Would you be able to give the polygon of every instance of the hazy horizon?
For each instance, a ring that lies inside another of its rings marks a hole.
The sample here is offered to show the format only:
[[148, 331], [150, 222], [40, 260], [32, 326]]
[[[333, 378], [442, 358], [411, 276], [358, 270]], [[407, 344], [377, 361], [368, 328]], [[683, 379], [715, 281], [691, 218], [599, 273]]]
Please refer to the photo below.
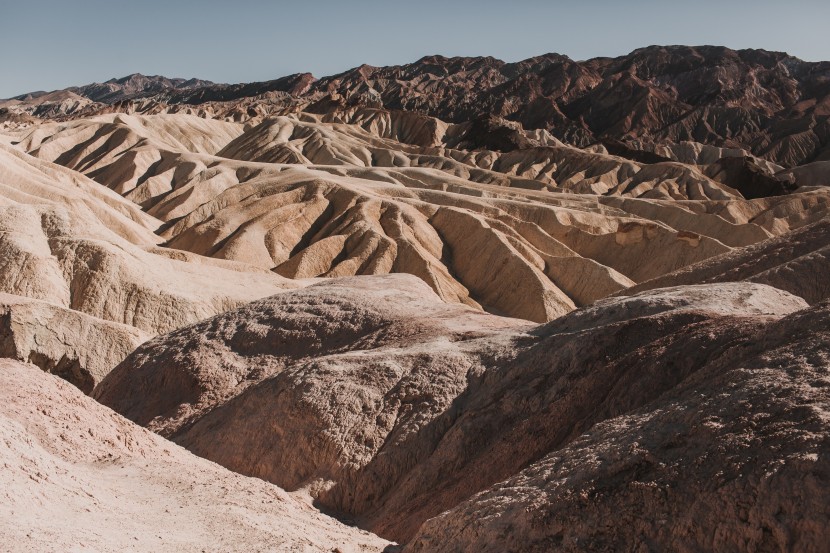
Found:
[[119, 0], [42, 1], [35, 6], [0, 0], [5, 15], [0, 23], [0, 48], [16, 54], [0, 58], [0, 98], [102, 82], [136, 73], [232, 83], [268, 80], [305, 71], [319, 77], [339, 73], [365, 63], [378, 66], [410, 63], [427, 55], [462, 56], [491, 56], [510, 62], [555, 51], [580, 61], [600, 56], [615, 57], [649, 45], [710, 45], [783, 51], [810, 62], [830, 59], [830, 36], [823, 28], [830, 15], [830, 3], [803, 0], [790, 3], [785, 13], [773, 1], [736, 1], [727, 5], [709, 0], [674, 6], [651, 0], [624, 5], [605, 0], [588, 3], [525, 1], [506, 6], [492, 1], [444, 3], [428, 0], [412, 8], [400, 2], [357, 1], [348, 4], [323, 1], [314, 6], [241, 0], [228, 7], [215, 0], [167, 3], [151, 0], [138, 5]]

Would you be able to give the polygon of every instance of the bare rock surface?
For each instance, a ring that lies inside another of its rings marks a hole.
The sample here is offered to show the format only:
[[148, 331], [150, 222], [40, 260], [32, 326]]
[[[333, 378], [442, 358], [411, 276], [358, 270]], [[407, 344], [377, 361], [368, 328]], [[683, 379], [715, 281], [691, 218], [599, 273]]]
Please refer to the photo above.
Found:
[[[442, 303], [418, 280], [402, 275], [335, 280], [270, 298], [146, 343], [109, 374], [95, 391], [95, 398], [196, 453], [241, 473], [263, 478], [291, 490], [308, 490], [322, 507], [358, 521], [364, 527], [395, 541], [408, 542], [426, 521], [569, 445], [595, 426], [637, 413], [651, 404], [669, 409], [669, 398], [697, 382], [699, 370], [741, 345], [751, 343], [774, 321], [808, 306], [801, 298], [759, 283], [731, 283], [650, 291], [632, 297], [609, 299], [538, 327]], [[459, 541], [452, 547], [467, 550]]]
[[586, 551], [612, 551], [645, 549], [757, 551], [793, 550], [818, 552], [826, 549], [830, 511], [826, 502], [830, 472], [828, 424], [828, 345], [830, 341], [830, 305], [826, 302], [745, 332], [738, 321], [727, 319], [708, 332], [734, 333], [742, 338], [720, 352], [700, 359], [701, 366], [679, 384], [642, 408], [601, 422], [519, 473], [424, 523], [405, 551]]
[[83, 313], [34, 299], [0, 293], [0, 357], [15, 359], [33, 364], [70, 382], [88, 395], [104, 376], [139, 345], [148, 339], [150, 335], [130, 326], [99, 319]]
[[81, 394], [77, 389], [31, 365], [0, 359], [0, 463], [4, 468], [0, 475], [0, 535], [6, 551], [83, 550], [106, 551], [326, 551], [381, 551], [386, 543], [368, 533], [344, 526], [319, 512], [303, 500], [260, 480], [243, 477], [197, 457], [126, 420]]

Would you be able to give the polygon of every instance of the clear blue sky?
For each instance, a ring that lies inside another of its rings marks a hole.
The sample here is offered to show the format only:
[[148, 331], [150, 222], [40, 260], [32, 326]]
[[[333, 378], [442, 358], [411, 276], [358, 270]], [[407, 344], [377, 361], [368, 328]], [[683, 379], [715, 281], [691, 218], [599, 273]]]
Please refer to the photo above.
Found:
[[52, 90], [126, 75], [135, 72], [173, 77], [197, 77], [220, 82], [250, 82], [308, 70], [320, 77], [362, 64], [383, 65], [406, 63], [429, 54], [458, 55], [491, 55], [511, 62], [547, 52], [563, 53], [575, 59], [620, 55], [649, 44], [715, 44], [738, 48], [752, 47], [786, 51], [807, 60], [830, 59], [830, 0], [686, 0], [678, 3], [672, 0], [493, 1], [485, 0], [335, 1], [331, 0], [278, 2], [196, 0], [0, 0], [0, 99], [35, 90]]

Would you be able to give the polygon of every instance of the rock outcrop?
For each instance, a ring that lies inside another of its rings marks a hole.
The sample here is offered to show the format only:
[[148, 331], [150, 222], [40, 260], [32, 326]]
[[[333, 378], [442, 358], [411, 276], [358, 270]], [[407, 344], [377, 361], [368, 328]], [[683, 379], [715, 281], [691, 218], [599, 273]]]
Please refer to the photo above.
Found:
[[15, 359], [33, 364], [70, 382], [88, 395], [107, 373], [150, 336], [136, 328], [96, 318], [83, 313], [38, 300], [0, 293], [0, 357]]
[[[830, 341], [830, 305], [826, 303], [756, 326], [729, 317], [705, 331], [733, 333], [739, 340], [722, 350], [702, 355], [692, 374], [657, 399], [627, 414], [610, 418], [577, 435], [567, 446], [546, 455], [523, 470], [423, 524], [405, 551], [586, 551], [609, 551], [645, 549], [758, 551], [763, 550], [821, 551], [826, 547], [829, 510], [825, 501], [830, 465], [828, 461], [828, 345]], [[686, 339], [698, 336], [699, 326], [686, 333]], [[681, 365], [672, 365], [665, 373], [682, 371]], [[656, 367], [647, 358], [642, 370]], [[689, 360], [672, 356], [672, 362]]]

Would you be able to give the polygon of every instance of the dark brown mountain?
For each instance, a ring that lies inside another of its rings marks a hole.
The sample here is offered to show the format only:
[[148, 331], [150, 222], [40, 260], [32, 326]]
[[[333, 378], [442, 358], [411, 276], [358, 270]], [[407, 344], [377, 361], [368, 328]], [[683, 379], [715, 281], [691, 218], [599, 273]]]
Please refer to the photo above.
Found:
[[581, 146], [605, 140], [647, 139], [656, 142], [694, 141], [712, 145], [742, 148], [787, 166], [830, 157], [828, 142], [830, 138], [830, 62], [808, 63], [783, 53], [754, 50], [735, 51], [723, 47], [651, 46], [617, 58], [597, 58], [581, 63], [553, 53], [511, 64], [491, 58], [459, 58], [427, 57], [408, 65], [376, 68], [365, 66], [316, 82], [313, 89], [320, 93], [336, 94], [351, 98], [372, 97], [390, 109], [420, 111], [454, 123], [489, 116], [497, 116], [522, 123], [526, 129], [546, 129], [559, 139]]
[[111, 104], [124, 100], [148, 97], [173, 91], [179, 91], [196, 89], [215, 85], [210, 81], [196, 79], [168, 78], [161, 76], [147, 76], [137, 73], [118, 79], [112, 79], [102, 83], [95, 83], [79, 87], [73, 87], [68, 90], [93, 101]]
[[[830, 159], [830, 62], [806, 62], [784, 53], [761, 50], [735, 50], [714, 46], [650, 46], [616, 58], [596, 58], [581, 62], [556, 54], [547, 54], [511, 64], [491, 57], [458, 57], [428, 56], [407, 65], [379, 67], [365, 65], [317, 81], [310, 73], [297, 74], [270, 81], [231, 85], [136, 75], [68, 90], [103, 104], [152, 99], [154, 105], [198, 104], [247, 100], [246, 109], [266, 93], [276, 92], [295, 97], [297, 103], [317, 113], [327, 113], [355, 105], [418, 112], [453, 123], [473, 122], [482, 127], [480, 134], [489, 136], [473, 147], [508, 150], [526, 147], [521, 140], [514, 140], [503, 121], [520, 123], [526, 130], [544, 129], [565, 142], [582, 147], [599, 143], [636, 150], [654, 150], [649, 145], [691, 141], [713, 146], [742, 149], [786, 167]], [[733, 161], [723, 174], [742, 174], [753, 169]], [[85, 116], [97, 109], [93, 106], [72, 117]], [[117, 110], [136, 111], [134, 106], [118, 106]], [[647, 162], [642, 155], [625, 156]], [[259, 113], [254, 105], [249, 113]]]

